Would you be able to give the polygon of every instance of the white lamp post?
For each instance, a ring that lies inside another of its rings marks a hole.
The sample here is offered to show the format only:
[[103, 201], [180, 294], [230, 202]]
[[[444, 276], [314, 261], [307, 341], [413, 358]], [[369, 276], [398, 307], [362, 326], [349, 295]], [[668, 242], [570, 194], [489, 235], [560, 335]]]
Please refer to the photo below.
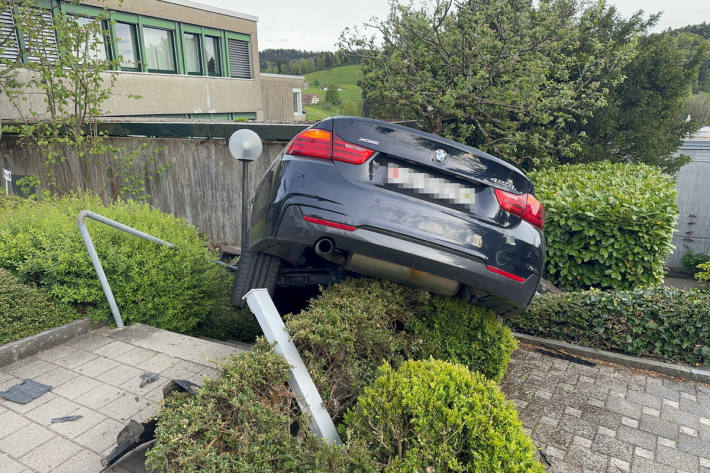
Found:
[[234, 158], [242, 162], [242, 196], [241, 239], [241, 253], [243, 254], [248, 247], [249, 199], [249, 188], [248, 167], [249, 163], [255, 160], [261, 155], [263, 147], [262, 142], [258, 135], [254, 131], [247, 129], [240, 129], [233, 133], [229, 140], [229, 148], [230, 152]]

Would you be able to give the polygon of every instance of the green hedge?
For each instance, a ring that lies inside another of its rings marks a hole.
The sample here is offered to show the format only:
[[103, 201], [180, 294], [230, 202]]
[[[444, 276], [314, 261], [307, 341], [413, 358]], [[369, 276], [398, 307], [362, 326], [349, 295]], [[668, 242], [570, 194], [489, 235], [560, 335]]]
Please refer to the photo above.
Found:
[[603, 292], [595, 290], [557, 294], [546, 294], [535, 299], [524, 313], [508, 321], [514, 329], [530, 334], [556, 338], [586, 346], [638, 355], [661, 357], [668, 361], [679, 361], [710, 366], [710, 292], [698, 290], [681, 290], [666, 288], [655, 288], [631, 291]]
[[547, 277], [557, 285], [566, 289], [598, 287], [603, 288], [626, 289], [656, 285], [662, 281], [664, 260], [672, 249], [671, 241], [678, 212], [675, 202], [675, 189], [673, 179], [655, 167], [639, 164], [596, 162], [598, 163], [570, 165], [529, 173], [546, 213], [545, 232], [547, 240]]
[[439, 472], [477, 472], [504, 473], [544, 472], [543, 466], [535, 459], [536, 450], [530, 438], [525, 434], [514, 405], [507, 401], [495, 383], [463, 366], [436, 360], [408, 361], [395, 371], [386, 364], [379, 372], [379, 376], [345, 415], [345, 424], [349, 441], [364, 441], [381, 468], [388, 473], [406, 473], [430, 471]]
[[175, 244], [174, 250], [132, 236], [88, 219], [87, 224], [125, 323], [140, 322], [178, 332], [189, 332], [211, 315], [218, 303], [225, 305], [224, 298], [218, 297], [225, 283], [224, 271], [214, 264], [216, 256], [207, 249], [207, 243], [195, 227], [185, 221], [163, 213], [145, 204], [133, 202], [117, 202], [105, 208], [97, 197], [85, 195], [40, 201], [24, 200], [9, 210], [0, 210], [0, 266], [14, 273], [23, 282], [41, 287], [57, 300], [79, 306], [95, 318], [103, 320], [110, 318], [109, 308], [77, 227], [76, 218], [81, 210], [88, 209]]
[[0, 345], [14, 341], [24, 337], [36, 334], [45, 330], [65, 324], [80, 317], [77, 311], [70, 306], [53, 300], [43, 291], [31, 286], [23, 284], [14, 276], [6, 270], [0, 268]]
[[464, 364], [474, 371], [479, 372], [494, 381], [500, 381], [504, 376], [510, 361], [510, 355], [518, 346], [509, 329], [498, 321], [494, 312], [463, 301], [457, 298], [434, 296], [429, 305], [419, 315], [422, 322], [414, 327], [415, 333], [419, 338], [425, 340], [423, 356]]
[[287, 362], [262, 340], [253, 351], [236, 355], [224, 364], [219, 378], [206, 381], [199, 395], [177, 394], [168, 397], [159, 413], [156, 435], [157, 443], [147, 454], [147, 467], [151, 472], [298, 473], [304, 472], [323, 473], [375, 473], [375, 469], [368, 453], [356, 442], [349, 443], [347, 447], [327, 445], [309, 432], [307, 416], [296, 409], [294, 396], [286, 384], [289, 376]]
[[482, 372], [491, 379], [498, 380], [504, 375], [510, 356], [516, 345], [510, 330], [500, 324], [492, 311], [477, 307], [458, 299], [434, 296], [424, 291], [403, 286], [389, 281], [365, 278], [349, 279], [325, 289], [320, 297], [313, 299], [309, 307], [298, 314], [286, 316], [286, 326], [313, 378], [331, 415], [337, 420], [376, 376], [377, 369], [384, 360], [397, 367], [406, 359], [420, 359], [432, 356], [464, 363], [472, 370]]
[[697, 279], [705, 281], [710, 281], [710, 254], [707, 259], [703, 262], [698, 264], [695, 268], [699, 271], [694, 275]]

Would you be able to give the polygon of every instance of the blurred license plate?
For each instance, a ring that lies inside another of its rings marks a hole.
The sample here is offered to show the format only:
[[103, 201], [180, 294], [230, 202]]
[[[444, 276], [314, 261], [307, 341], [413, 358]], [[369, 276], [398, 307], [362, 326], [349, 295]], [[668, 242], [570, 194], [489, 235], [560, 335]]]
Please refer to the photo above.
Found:
[[471, 207], [475, 204], [475, 195], [476, 189], [472, 187], [468, 187], [460, 183], [451, 181], [441, 178], [435, 177], [427, 173], [418, 172], [410, 168], [402, 167], [388, 162], [387, 173], [387, 183], [420, 194], [444, 200], [451, 203]]

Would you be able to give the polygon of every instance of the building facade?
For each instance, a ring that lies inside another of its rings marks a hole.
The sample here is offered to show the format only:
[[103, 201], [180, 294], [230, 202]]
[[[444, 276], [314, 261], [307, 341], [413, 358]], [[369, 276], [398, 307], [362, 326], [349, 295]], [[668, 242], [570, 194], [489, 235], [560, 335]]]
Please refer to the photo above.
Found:
[[[106, 72], [116, 75], [112, 96], [104, 105], [104, 115], [116, 117], [154, 117], [177, 118], [244, 119], [272, 122], [305, 121], [300, 104], [300, 92], [304, 80], [302, 76], [282, 76], [259, 73], [257, 17], [184, 0], [83, 0], [80, 4], [63, 2], [59, 0], [46, 0], [41, 3], [49, 22], [56, 11], [76, 16], [84, 21], [101, 16], [105, 19], [106, 38], [99, 38], [95, 54], [120, 61], [116, 71]], [[0, 12], [0, 31], [14, 31], [14, 41], [1, 52], [6, 57], [16, 56], [22, 49], [22, 32], [16, 31], [11, 13]], [[4, 119], [20, 118], [23, 110], [15, 110], [4, 96], [0, 98]], [[25, 106], [40, 101], [39, 91], [28, 91], [30, 96]], [[51, 29], [46, 35], [53, 37]], [[25, 61], [33, 60], [24, 56]]]

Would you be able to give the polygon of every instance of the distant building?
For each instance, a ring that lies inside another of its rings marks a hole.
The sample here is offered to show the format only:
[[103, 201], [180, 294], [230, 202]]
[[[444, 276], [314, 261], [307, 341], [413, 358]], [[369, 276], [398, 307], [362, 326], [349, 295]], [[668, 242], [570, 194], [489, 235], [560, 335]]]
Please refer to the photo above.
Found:
[[[80, 4], [50, 0], [39, 4], [48, 4], [47, 17], [58, 11], [86, 18], [107, 14], [111, 21], [105, 24], [110, 41], [104, 41], [105, 55], [110, 58], [122, 58], [112, 96], [105, 104], [108, 116], [235, 119], [241, 118], [269, 121], [303, 121], [305, 117], [302, 112], [300, 95], [304, 80], [304, 76], [284, 76], [272, 74], [260, 74], [257, 38], [257, 17], [186, 0], [80, 0]], [[22, 38], [21, 32], [17, 32], [11, 15], [0, 11], [0, 31], [15, 31], [12, 44], [3, 46], [3, 55], [14, 59], [20, 52], [17, 36]], [[4, 96], [0, 96], [0, 107], [5, 111], [3, 119], [21, 118]], [[140, 95], [138, 100], [130, 97]], [[33, 59], [25, 56], [26, 62]]]
[[319, 104], [320, 100], [319, 96], [316, 94], [302, 94], [302, 101], [303, 105], [314, 105]]

